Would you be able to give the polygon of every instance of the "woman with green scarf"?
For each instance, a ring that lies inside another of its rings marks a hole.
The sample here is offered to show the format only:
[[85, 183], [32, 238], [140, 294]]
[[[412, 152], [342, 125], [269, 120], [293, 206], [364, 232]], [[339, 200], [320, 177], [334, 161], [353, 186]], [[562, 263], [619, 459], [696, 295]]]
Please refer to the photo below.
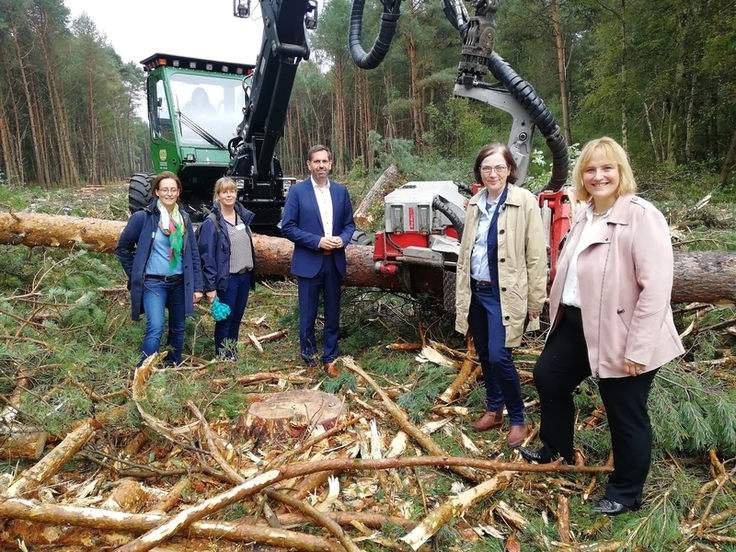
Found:
[[145, 312], [147, 325], [141, 349], [140, 365], [144, 359], [159, 350], [164, 330], [166, 309], [169, 315], [168, 334], [169, 354], [166, 358], [166, 364], [179, 364], [182, 360], [182, 351], [184, 340], [185, 318], [194, 314], [194, 306], [203, 296], [201, 263], [191, 221], [185, 212], [179, 209], [178, 201], [181, 190], [181, 182], [175, 174], [167, 171], [157, 175], [152, 184], [152, 193], [156, 199], [146, 208], [136, 212], [130, 218], [117, 243], [116, 255], [128, 277], [128, 284], [131, 294], [132, 319], [138, 321], [141, 313]]

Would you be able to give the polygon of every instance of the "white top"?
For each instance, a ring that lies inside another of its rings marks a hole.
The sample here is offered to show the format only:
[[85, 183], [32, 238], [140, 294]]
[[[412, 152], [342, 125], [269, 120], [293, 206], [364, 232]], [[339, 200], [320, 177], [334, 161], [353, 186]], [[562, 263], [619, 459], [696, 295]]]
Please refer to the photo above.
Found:
[[332, 237], [333, 221], [333, 211], [329, 179], [325, 186], [323, 187], [318, 186], [310, 176], [317, 201], [324, 230], [324, 237]]
[[610, 213], [610, 210], [600, 217], [595, 221], [593, 221], [593, 209], [589, 207], [586, 212], [587, 219], [579, 241], [570, 261], [563, 288], [561, 299], [561, 304], [581, 308], [579, 281], [577, 271], [577, 263], [579, 255], [586, 247], [592, 243], [596, 230], [600, 225], [604, 224]]

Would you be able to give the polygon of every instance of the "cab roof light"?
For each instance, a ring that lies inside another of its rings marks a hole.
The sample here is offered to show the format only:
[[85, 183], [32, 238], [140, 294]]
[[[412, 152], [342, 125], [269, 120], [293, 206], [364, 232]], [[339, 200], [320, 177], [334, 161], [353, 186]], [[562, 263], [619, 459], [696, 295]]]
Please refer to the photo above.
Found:
[[172, 63], [173, 67], [180, 67], [180, 61], [178, 60], [173, 60]]

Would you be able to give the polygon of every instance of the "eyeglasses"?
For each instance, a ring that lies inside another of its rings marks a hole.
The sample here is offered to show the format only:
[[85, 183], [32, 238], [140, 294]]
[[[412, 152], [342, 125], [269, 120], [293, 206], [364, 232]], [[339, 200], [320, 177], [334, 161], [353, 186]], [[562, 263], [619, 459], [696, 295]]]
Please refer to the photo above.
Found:
[[178, 188], [160, 188], [159, 187], [158, 192], [164, 195], [173, 195], [178, 194], [179, 191]]
[[482, 166], [480, 169], [481, 173], [486, 174], [490, 174], [495, 171], [497, 175], [498, 174], [502, 174], [509, 168], [505, 165], [498, 165], [494, 166]]

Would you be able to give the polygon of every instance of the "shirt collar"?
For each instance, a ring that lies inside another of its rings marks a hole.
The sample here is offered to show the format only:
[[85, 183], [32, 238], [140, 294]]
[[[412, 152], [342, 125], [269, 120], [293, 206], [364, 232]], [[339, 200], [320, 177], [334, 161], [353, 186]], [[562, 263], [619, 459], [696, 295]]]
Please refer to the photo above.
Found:
[[330, 188], [330, 182], [328, 178], [327, 182], [326, 187], [322, 188], [313, 180], [311, 176], [310, 175], [310, 180], [312, 183], [313, 188], [320, 190], [326, 189], [329, 190]]

